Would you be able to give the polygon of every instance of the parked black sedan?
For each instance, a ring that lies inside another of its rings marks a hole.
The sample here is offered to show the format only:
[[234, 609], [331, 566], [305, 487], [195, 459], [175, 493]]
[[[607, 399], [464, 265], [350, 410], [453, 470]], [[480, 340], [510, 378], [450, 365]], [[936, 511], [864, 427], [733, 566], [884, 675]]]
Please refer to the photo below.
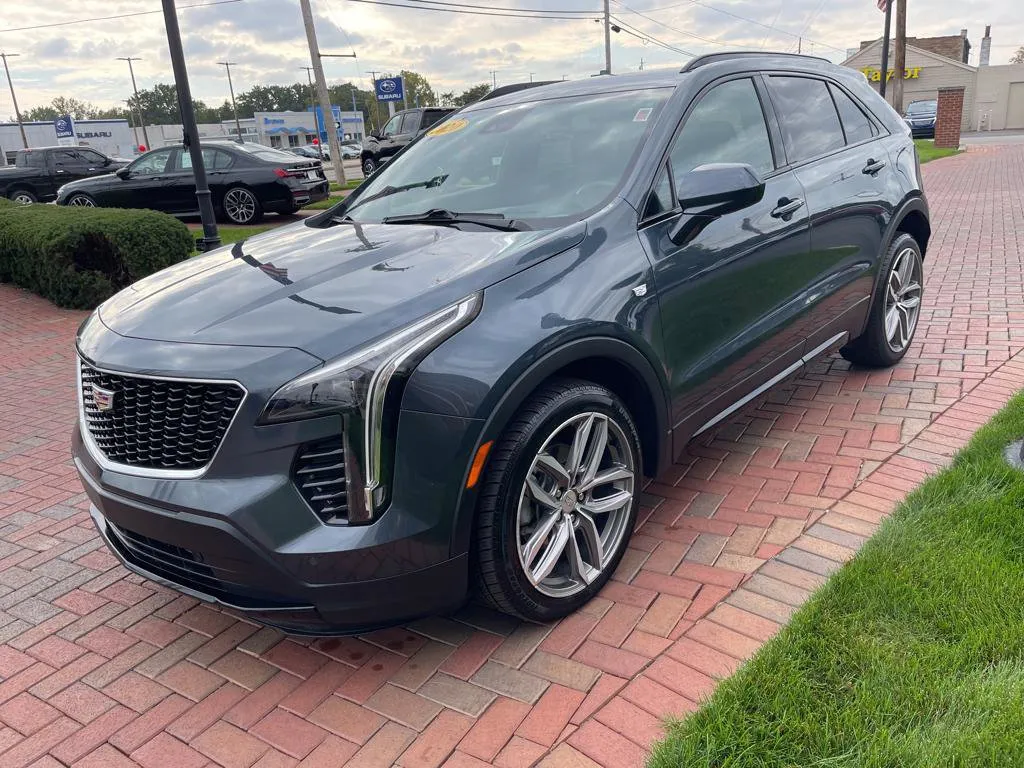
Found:
[[[204, 162], [215, 208], [220, 216], [234, 224], [251, 224], [259, 220], [264, 212], [293, 213], [303, 206], [327, 198], [329, 194], [329, 185], [320, 162], [253, 143], [207, 142], [203, 149]], [[153, 150], [141, 156], [128, 166], [112, 174], [71, 182], [58, 190], [56, 203], [60, 205], [98, 207], [148, 208], [182, 216], [198, 215], [195, 183], [190, 154], [181, 145]]]

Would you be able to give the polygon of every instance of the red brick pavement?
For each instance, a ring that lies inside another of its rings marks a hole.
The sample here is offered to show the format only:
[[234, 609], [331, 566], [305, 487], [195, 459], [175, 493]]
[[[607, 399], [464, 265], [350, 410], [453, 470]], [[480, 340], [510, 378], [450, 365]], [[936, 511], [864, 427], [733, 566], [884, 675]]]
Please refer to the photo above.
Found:
[[906, 361], [892, 371], [853, 371], [837, 356], [820, 362], [693, 445], [684, 459], [648, 488], [638, 530], [615, 579], [586, 609], [554, 626], [527, 625], [478, 608], [356, 638], [311, 640], [290, 638], [197, 603], [126, 573], [100, 545], [67, 453], [74, 412], [72, 338], [82, 314], [62, 311], [8, 286], [0, 286], [0, 641], [0, 765], [18, 766], [339, 766], [528, 766], [640, 765], [666, 714], [686, 713], [761, 645], [824, 578], [854, 553], [901, 497], [938, 468], [1024, 383], [1024, 187], [1024, 147], [987, 147], [925, 167], [936, 229], [927, 268], [927, 297], [919, 337]]

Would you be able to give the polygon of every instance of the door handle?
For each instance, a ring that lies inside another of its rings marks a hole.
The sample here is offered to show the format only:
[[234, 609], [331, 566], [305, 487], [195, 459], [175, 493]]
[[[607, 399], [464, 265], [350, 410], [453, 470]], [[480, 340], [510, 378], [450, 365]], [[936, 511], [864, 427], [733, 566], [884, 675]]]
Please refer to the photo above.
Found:
[[772, 217], [782, 219], [788, 221], [791, 216], [804, 205], [804, 201], [800, 199], [792, 199], [784, 197], [778, 201], [777, 206], [771, 213]]
[[869, 159], [867, 164], [862, 171], [863, 174], [874, 176], [878, 174], [886, 165], [886, 163], [881, 161], [876, 161], [873, 159]]

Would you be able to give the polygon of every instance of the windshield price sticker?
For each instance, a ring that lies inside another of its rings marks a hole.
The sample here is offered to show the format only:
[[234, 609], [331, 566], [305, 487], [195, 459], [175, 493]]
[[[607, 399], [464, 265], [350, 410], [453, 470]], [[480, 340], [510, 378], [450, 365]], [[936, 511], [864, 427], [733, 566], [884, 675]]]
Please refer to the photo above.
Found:
[[462, 130], [469, 124], [468, 120], [460, 118], [461, 119], [450, 120], [431, 130], [426, 135], [432, 137], [445, 135], [457, 132]]

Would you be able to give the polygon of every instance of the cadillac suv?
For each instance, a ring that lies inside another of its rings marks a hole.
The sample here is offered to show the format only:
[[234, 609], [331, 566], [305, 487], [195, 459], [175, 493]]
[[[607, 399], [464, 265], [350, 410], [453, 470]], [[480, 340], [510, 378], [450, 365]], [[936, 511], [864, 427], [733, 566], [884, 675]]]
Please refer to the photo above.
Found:
[[656, 476], [688, 443], [818, 356], [836, 349], [859, 366], [892, 366], [905, 355], [917, 328], [930, 226], [916, 152], [905, 124], [857, 72], [802, 55], [728, 53], [696, 58], [683, 69], [497, 91], [428, 130], [338, 206], [296, 225], [251, 238], [145, 278], [98, 307], [78, 332], [80, 418], [72, 448], [96, 524], [114, 554], [139, 574], [293, 632], [352, 632], [455, 608], [472, 594], [508, 613], [540, 621], [564, 616], [597, 594], [617, 566], [633, 531], [644, 478]]

